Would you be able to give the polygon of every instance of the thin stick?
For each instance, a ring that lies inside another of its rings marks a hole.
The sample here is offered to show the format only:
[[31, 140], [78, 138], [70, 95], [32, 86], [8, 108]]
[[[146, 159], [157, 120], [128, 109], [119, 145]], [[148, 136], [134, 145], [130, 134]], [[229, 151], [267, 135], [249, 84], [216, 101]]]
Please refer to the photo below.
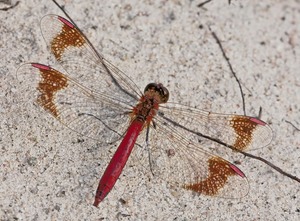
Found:
[[2, 11], [7, 11], [16, 7], [20, 2], [21, 1], [17, 1], [14, 5], [11, 5], [7, 7], [1, 8], [0, 9]]
[[212, 1], [213, 0], [208, 0], [203, 2], [198, 4], [197, 7], [201, 8], [202, 7], [206, 4]]
[[238, 84], [240, 91], [242, 99], [243, 109], [244, 115], [246, 116], [245, 100], [243, 90], [240, 82], [236, 74], [233, 69], [228, 57], [227, 56], [218, 37], [217, 36], [212, 30], [211, 32], [212, 34], [220, 48], [222, 52], [223, 56], [227, 62], [228, 65], [235, 79]]
[[300, 129], [294, 125], [294, 124], [289, 121], [285, 120], [285, 122], [293, 126], [295, 130], [296, 129], [298, 131], [300, 131]]

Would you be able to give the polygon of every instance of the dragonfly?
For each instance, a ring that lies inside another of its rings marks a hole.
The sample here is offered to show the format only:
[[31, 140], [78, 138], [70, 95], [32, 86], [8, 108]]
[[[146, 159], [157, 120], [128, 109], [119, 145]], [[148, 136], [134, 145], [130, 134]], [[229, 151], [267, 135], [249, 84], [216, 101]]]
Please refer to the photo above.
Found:
[[238, 152], [266, 146], [272, 141], [272, 130], [268, 124], [258, 118], [249, 116], [228, 114], [220, 114], [202, 110], [172, 102], [168, 102], [170, 94], [167, 88], [160, 83], [149, 83], [142, 92], [132, 79], [102, 56], [93, 46], [77, 26], [63, 17], [56, 15], [47, 15], [41, 19], [41, 30], [48, 47], [54, 57], [65, 71], [59, 71], [47, 65], [36, 63], [29, 63], [21, 66], [18, 71], [18, 78], [21, 86], [27, 91], [37, 104], [70, 129], [82, 135], [96, 140], [105, 147], [117, 143], [118, 147], [106, 168], [99, 182], [93, 205], [97, 207], [113, 188], [129, 158], [133, 154], [139, 158], [148, 161], [151, 173], [182, 189], [203, 195], [231, 198], [241, 198], [248, 194], [249, 186], [246, 175], [234, 164], [204, 148], [198, 138], [205, 137]]

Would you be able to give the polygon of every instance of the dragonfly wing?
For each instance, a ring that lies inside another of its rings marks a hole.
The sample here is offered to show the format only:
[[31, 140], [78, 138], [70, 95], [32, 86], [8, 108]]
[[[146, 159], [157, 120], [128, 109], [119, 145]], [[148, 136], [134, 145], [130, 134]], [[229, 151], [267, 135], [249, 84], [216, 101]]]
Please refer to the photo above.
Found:
[[[73, 130], [81, 134], [100, 141], [104, 143], [110, 143], [120, 139], [125, 132], [130, 120], [129, 114], [136, 103], [141, 93], [135, 84], [122, 72], [102, 57], [93, 47], [77, 27], [73, 24], [60, 16], [54, 15], [47, 15], [41, 21], [41, 29], [44, 37], [49, 49], [57, 60], [63, 67], [68, 75], [66, 75], [48, 66], [35, 63], [22, 66], [18, 72], [18, 78], [24, 93], [29, 93], [28, 98], [32, 98], [41, 106], [48, 111], [56, 118]], [[104, 134], [107, 139], [102, 138]]]
[[173, 127], [180, 128], [184, 136], [195, 142], [198, 142], [199, 137], [208, 136], [225, 144], [232, 146], [238, 150], [255, 149], [267, 146], [271, 141], [273, 137], [272, 129], [263, 121], [254, 117], [239, 115], [230, 115], [213, 113], [178, 104], [170, 103], [171, 104], [162, 105], [158, 114], [166, 121], [172, 124]]
[[[71, 129], [83, 135], [100, 141], [103, 143], [111, 143], [120, 139], [120, 138], [126, 130], [129, 124], [130, 118], [128, 113], [131, 111], [132, 106], [125, 102], [118, 99], [89, 89], [58, 71], [48, 66], [36, 63], [22, 65], [18, 71], [17, 76], [19, 83], [19, 89], [27, 103], [31, 103], [35, 102], [40, 106], [50, 113], [57, 119]], [[101, 136], [106, 135], [106, 140]]]
[[243, 172], [234, 165], [222, 158], [212, 154], [202, 149], [200, 145], [193, 142], [184, 136], [183, 129], [173, 127], [172, 123], [159, 116], [155, 117], [155, 126], [151, 129], [150, 134], [151, 138], [149, 142], [151, 151], [151, 169], [154, 174], [168, 181], [172, 184], [200, 194], [212, 196], [218, 196], [228, 198], [240, 198], [248, 194], [249, 187], [248, 182]]
[[103, 93], [127, 103], [132, 104], [136, 102], [141, 94], [140, 90], [138, 88], [130, 78], [120, 70], [105, 59], [104, 59], [102, 55], [97, 52], [78, 28], [73, 24], [60, 16], [54, 15], [46, 15], [41, 21], [41, 30], [49, 49], [56, 59], [67, 72], [69, 76], [75, 79], [87, 88], [93, 91], [98, 91], [99, 93]]

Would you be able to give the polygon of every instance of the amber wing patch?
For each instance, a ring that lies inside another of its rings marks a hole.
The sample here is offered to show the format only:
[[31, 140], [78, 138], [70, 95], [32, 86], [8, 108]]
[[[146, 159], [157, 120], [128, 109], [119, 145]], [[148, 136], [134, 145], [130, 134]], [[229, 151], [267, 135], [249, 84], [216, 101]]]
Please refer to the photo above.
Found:
[[39, 69], [41, 79], [39, 83], [38, 84], [38, 89], [40, 93], [39, 97], [37, 99], [38, 104], [51, 113], [53, 116], [58, 117], [59, 114], [54, 101], [55, 97], [55, 94], [60, 90], [67, 87], [68, 85], [67, 79], [58, 71], [42, 64], [32, 63], [31, 65], [34, 67]]
[[250, 120], [253, 118], [247, 117], [236, 116], [234, 117], [233, 117], [230, 123], [232, 128], [233, 128], [237, 136], [236, 137], [235, 143], [233, 145], [236, 149], [241, 150], [245, 150], [253, 140], [253, 133], [255, 130], [258, 124], [259, 123], [255, 120]]
[[83, 36], [82, 35], [71, 23], [64, 19], [60, 17], [58, 17], [61, 22], [62, 22], [62, 26], [61, 30], [53, 39], [50, 43], [50, 47], [51, 51], [54, 55], [57, 60], [60, 61], [65, 51], [70, 47], [82, 47], [86, 42]]
[[244, 177], [244, 174], [238, 168], [226, 161], [218, 157], [212, 157], [212, 158], [208, 160], [208, 170], [209, 170], [207, 178], [198, 182], [183, 185], [183, 188], [194, 191], [195, 192], [206, 195], [213, 196], [217, 195], [221, 189], [225, 186], [229, 177], [237, 175], [238, 176]]

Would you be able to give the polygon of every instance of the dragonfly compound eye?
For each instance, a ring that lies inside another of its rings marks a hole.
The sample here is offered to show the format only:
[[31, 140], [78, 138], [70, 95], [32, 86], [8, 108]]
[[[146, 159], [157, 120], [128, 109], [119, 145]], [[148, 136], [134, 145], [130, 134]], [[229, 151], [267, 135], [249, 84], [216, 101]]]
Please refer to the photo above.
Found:
[[145, 87], [144, 92], [145, 93], [152, 90], [152, 91], [155, 90], [156, 90], [157, 86], [157, 84], [155, 83], [150, 83]]
[[161, 98], [161, 102], [164, 103], [166, 103], [168, 101], [169, 97], [169, 93], [168, 89], [161, 84], [159, 84], [159, 89]]
[[148, 84], [145, 88], [144, 93], [152, 91], [158, 92], [159, 95], [161, 100], [161, 103], [166, 103], [168, 101], [169, 95], [169, 91], [161, 84], [152, 83]]

